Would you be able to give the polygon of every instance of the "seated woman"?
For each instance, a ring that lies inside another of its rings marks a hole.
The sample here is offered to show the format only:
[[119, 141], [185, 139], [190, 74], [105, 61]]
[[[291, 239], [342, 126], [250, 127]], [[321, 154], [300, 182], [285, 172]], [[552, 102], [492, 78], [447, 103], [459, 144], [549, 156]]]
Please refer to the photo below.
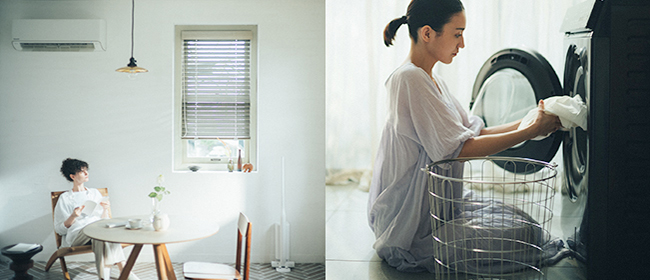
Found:
[[[95, 261], [98, 273], [99, 279], [110, 279], [110, 270], [112, 265], [117, 264], [121, 272], [125, 264], [126, 259], [120, 244], [105, 242], [97, 240], [92, 240], [81, 231], [87, 225], [98, 220], [108, 218], [109, 201], [102, 201], [102, 194], [96, 189], [84, 187], [84, 183], [89, 180], [88, 173], [88, 164], [80, 160], [69, 158], [63, 161], [60, 171], [67, 180], [73, 183], [72, 189], [61, 194], [54, 210], [54, 226], [57, 233], [62, 236], [62, 247], [77, 246], [91, 244], [95, 255]], [[88, 199], [102, 206], [102, 207], [87, 215], [82, 215], [84, 204]], [[133, 280], [139, 280], [132, 272], [128, 279]]]

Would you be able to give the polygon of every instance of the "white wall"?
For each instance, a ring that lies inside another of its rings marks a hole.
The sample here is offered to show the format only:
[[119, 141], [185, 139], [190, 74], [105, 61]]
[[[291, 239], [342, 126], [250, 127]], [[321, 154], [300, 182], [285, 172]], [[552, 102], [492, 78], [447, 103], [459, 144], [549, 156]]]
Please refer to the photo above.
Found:
[[[67, 157], [79, 158], [90, 163], [90, 187], [108, 187], [114, 216], [146, 214], [152, 205], [147, 197], [160, 173], [166, 177], [166, 185], [172, 193], [163, 200], [163, 212], [218, 220], [222, 225], [220, 233], [207, 239], [167, 246], [173, 261], [198, 260], [232, 261], [234, 257], [235, 221], [239, 211], [246, 212], [253, 224], [253, 262], [268, 262], [274, 259], [273, 224], [280, 222], [281, 156], [286, 160], [287, 215], [291, 226], [291, 260], [298, 262], [324, 262], [325, 250], [324, 202], [325, 136], [325, 0], [136, 0], [135, 55], [139, 65], [151, 71], [132, 80], [114, 70], [127, 64], [130, 56], [130, 0], [43, 1], [21, 0], [0, 0], [0, 248], [17, 242], [40, 243], [46, 248], [33, 259], [45, 261], [55, 249], [49, 191], [69, 189], [71, 185], [58, 173], [61, 161]], [[173, 48], [174, 26], [191, 24], [258, 24], [259, 53], [258, 112], [259, 161], [257, 173], [172, 173], [173, 97]], [[100, 18], [106, 20], [108, 49], [104, 52], [82, 53], [36, 53], [15, 51], [11, 45], [11, 23], [13, 19], [42, 19], [75, 19]], [[152, 261], [152, 249], [144, 249], [139, 260]], [[91, 255], [79, 259], [92, 260]]]

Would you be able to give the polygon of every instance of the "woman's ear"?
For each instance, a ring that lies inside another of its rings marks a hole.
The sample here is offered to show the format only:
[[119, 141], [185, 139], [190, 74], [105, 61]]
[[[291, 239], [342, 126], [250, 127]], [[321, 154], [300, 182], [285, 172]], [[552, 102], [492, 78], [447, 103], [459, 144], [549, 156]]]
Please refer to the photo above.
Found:
[[435, 32], [430, 26], [426, 25], [422, 27], [421, 27], [418, 32], [421, 40], [425, 42], [429, 42], [434, 36], [435, 35], [434, 32]]

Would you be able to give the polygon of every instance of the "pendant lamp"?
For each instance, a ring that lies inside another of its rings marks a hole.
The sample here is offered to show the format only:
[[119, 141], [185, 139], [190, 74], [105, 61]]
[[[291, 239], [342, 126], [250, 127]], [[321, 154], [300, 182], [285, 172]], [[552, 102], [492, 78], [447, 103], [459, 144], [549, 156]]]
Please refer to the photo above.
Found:
[[132, 21], [131, 30], [131, 57], [127, 66], [119, 68], [115, 71], [136, 75], [134, 74], [148, 72], [148, 70], [144, 68], [136, 66], [136, 61], [133, 56], [134, 42], [134, 10], [135, 0], [132, 0], [132, 12], [131, 23]]

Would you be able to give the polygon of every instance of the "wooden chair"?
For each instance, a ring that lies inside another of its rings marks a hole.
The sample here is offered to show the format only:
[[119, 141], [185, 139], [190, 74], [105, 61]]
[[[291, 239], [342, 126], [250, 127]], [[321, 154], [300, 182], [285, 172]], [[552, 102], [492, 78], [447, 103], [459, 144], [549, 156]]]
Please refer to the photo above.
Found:
[[[242, 212], [240, 214], [238, 222], [236, 259], [235, 268], [228, 265], [223, 264], [200, 262], [186, 262], [183, 266], [183, 274], [186, 279], [207, 280], [223, 280], [240, 279], [249, 280], [250, 263], [251, 231], [251, 224], [247, 217]], [[242, 262], [242, 248], [244, 252], [243, 265]]]
[[[54, 262], [58, 259], [60, 260], [61, 268], [63, 272], [65, 279], [71, 280], [66, 264], [64, 257], [69, 256], [87, 253], [93, 253], [91, 245], [76, 246], [68, 247], [61, 247], [61, 243], [62, 237], [55, 230], [55, 234], [56, 244], [58, 249], [54, 252], [48, 261], [45, 267], [46, 273], [50, 269]], [[66, 191], [51, 191], [52, 213], [54, 220], [54, 209], [58, 201], [60, 195]], [[107, 188], [99, 188], [100, 193], [104, 196], [108, 196], [108, 192]], [[109, 207], [108, 211], [109, 217], [112, 217], [111, 212]], [[130, 244], [122, 244], [122, 247], [130, 246]]]

